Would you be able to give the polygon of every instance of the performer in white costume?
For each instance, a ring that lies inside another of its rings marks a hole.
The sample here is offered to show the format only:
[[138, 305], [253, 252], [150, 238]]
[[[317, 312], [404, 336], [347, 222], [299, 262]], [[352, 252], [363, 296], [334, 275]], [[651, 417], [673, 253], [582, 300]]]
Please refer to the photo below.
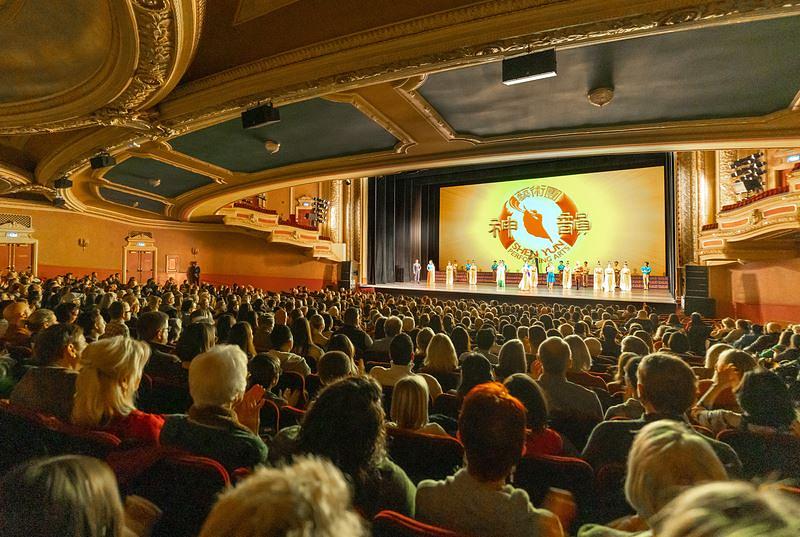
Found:
[[604, 292], [613, 292], [616, 286], [616, 282], [615, 273], [613, 268], [611, 262], [609, 262], [604, 272], [603, 286], [602, 287]]
[[529, 291], [531, 288], [531, 284], [530, 280], [531, 268], [526, 261], [521, 268], [521, 278], [518, 287], [521, 291]]
[[629, 267], [627, 262], [623, 262], [625, 263], [620, 271], [620, 279], [619, 286], [621, 291], [631, 291], [632, 285], [631, 271]]
[[538, 259], [531, 265], [529, 265], [530, 271], [530, 285], [532, 289], [537, 288], [538, 284]]
[[446, 286], [452, 287], [454, 283], [454, 278], [455, 268], [451, 262], [448, 262], [446, 269]]
[[469, 285], [477, 285], [478, 268], [474, 260], [470, 265], [468, 276], [469, 281]]
[[570, 266], [569, 261], [566, 261], [562, 273], [562, 287], [565, 289], [572, 289], [572, 270]]
[[501, 259], [497, 266], [496, 271], [496, 281], [497, 287], [505, 288], [505, 281], [506, 265]]
[[603, 279], [604, 275], [604, 271], [601, 265], [600, 261], [598, 261], [594, 269], [593, 274], [593, 290], [602, 290]]
[[412, 272], [413, 274], [414, 282], [419, 284], [420, 282], [421, 264], [420, 264], [418, 259], [416, 259], [412, 266]]
[[435, 266], [432, 260], [429, 260], [427, 267], [427, 286], [435, 286]]

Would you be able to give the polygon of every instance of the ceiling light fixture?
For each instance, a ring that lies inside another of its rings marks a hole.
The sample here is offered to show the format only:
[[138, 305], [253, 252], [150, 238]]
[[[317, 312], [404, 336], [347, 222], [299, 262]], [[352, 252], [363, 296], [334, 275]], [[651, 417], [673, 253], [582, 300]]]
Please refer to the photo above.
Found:
[[587, 95], [588, 99], [591, 104], [598, 107], [602, 107], [608, 104], [614, 98], [614, 89], [607, 87], [601, 87], [591, 90]]
[[243, 128], [246, 129], [256, 128], [279, 122], [280, 120], [280, 114], [278, 109], [273, 107], [273, 105], [270, 101], [270, 103], [253, 108], [242, 112], [241, 116]]
[[161, 180], [156, 178], [151, 178], [147, 180], [148, 184], [154, 188], [156, 188], [160, 186], [161, 182]]
[[513, 85], [556, 76], [557, 74], [556, 49], [549, 49], [542, 51], [504, 59], [502, 63], [502, 82], [506, 85]]
[[264, 144], [265, 149], [271, 154], [275, 154], [279, 151], [281, 146], [280, 142], [277, 142], [273, 140], [266, 140]]

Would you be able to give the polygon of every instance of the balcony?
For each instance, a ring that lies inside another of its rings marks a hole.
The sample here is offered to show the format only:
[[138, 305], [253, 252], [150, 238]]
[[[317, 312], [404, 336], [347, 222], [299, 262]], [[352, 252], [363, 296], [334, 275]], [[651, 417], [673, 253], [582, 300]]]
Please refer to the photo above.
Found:
[[797, 255], [795, 243], [800, 227], [800, 169], [789, 175], [786, 185], [764, 192], [740, 202], [722, 207], [717, 216], [717, 222], [702, 226], [699, 239], [699, 250], [700, 260], [710, 264], [721, 264], [743, 260], [751, 261]]
[[220, 209], [217, 214], [221, 215], [225, 224], [244, 228], [264, 234], [267, 242], [289, 245], [309, 250], [311, 256], [318, 259], [326, 259], [338, 262], [345, 258], [345, 245], [341, 243], [334, 243], [327, 237], [321, 236], [318, 230], [312, 227], [298, 223], [292, 218], [285, 220], [281, 220], [276, 212], [254, 206], [241, 202], [236, 202], [230, 206]]

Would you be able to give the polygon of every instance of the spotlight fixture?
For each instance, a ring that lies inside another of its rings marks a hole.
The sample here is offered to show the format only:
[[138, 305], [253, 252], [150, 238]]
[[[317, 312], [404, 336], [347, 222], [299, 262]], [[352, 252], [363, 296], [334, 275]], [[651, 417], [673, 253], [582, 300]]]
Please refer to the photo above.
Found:
[[587, 95], [589, 102], [593, 105], [598, 107], [602, 107], [608, 104], [613, 99], [614, 95], [614, 89], [607, 87], [600, 87], [592, 90]]
[[53, 206], [57, 207], [58, 208], [64, 208], [66, 205], [66, 199], [60, 196], [56, 196], [53, 200]]
[[90, 165], [92, 169], [100, 169], [112, 166], [116, 164], [116, 159], [107, 152], [106, 151], [102, 151], [90, 159]]
[[557, 71], [556, 52], [554, 48], [534, 53], [504, 59], [502, 63], [502, 82], [506, 85], [512, 85], [557, 76]]
[[271, 154], [275, 154], [276, 153], [280, 150], [281, 144], [278, 142], [271, 140], [266, 140], [264, 144], [265, 149]]
[[273, 107], [272, 103], [270, 103], [247, 110], [241, 114], [242, 124], [244, 129], [248, 129], [260, 127], [271, 124], [276, 123], [280, 121], [280, 114], [278, 109]]
[[763, 191], [764, 187], [762, 176], [766, 174], [765, 165], [761, 158], [765, 155], [761, 152], [757, 152], [737, 160], [730, 164], [731, 171], [731, 176], [734, 180], [733, 188], [736, 193], [741, 194], [753, 192]]
[[73, 183], [66, 175], [61, 177], [54, 182], [54, 188], [59, 189], [70, 189], [73, 185]]

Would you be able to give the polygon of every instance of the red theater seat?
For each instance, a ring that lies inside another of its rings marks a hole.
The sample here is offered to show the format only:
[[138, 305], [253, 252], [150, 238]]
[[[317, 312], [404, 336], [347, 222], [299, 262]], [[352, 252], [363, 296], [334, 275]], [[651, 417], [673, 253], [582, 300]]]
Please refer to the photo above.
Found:
[[373, 518], [373, 531], [372, 535], [375, 537], [466, 537], [464, 535], [439, 527], [420, 522], [396, 512], [390, 511], [382, 511]]
[[742, 462], [743, 472], [743, 477], [747, 479], [758, 477], [779, 480], [787, 479], [800, 480], [800, 439], [790, 434], [774, 433], [759, 433], [735, 430], [727, 430], [719, 433], [718, 440], [726, 443], [734, 449]]
[[288, 406], [280, 407], [279, 420], [280, 426], [284, 428], [300, 424], [306, 412], [300, 409]]
[[514, 485], [527, 491], [534, 505], [540, 505], [542, 501], [551, 487], [571, 491], [579, 506], [583, 507], [591, 501], [594, 493], [594, 471], [588, 463], [580, 459], [570, 457], [531, 455], [523, 457], [518, 465], [514, 474]]
[[434, 401], [434, 402], [431, 414], [441, 414], [457, 420], [460, 411], [458, 398], [455, 395], [447, 393], [439, 394]]
[[404, 469], [411, 480], [417, 483], [424, 479], [443, 479], [451, 475], [463, 465], [464, 450], [462, 445], [454, 438], [447, 436], [438, 436], [425, 434], [393, 428], [387, 428], [387, 450], [392, 460]]

